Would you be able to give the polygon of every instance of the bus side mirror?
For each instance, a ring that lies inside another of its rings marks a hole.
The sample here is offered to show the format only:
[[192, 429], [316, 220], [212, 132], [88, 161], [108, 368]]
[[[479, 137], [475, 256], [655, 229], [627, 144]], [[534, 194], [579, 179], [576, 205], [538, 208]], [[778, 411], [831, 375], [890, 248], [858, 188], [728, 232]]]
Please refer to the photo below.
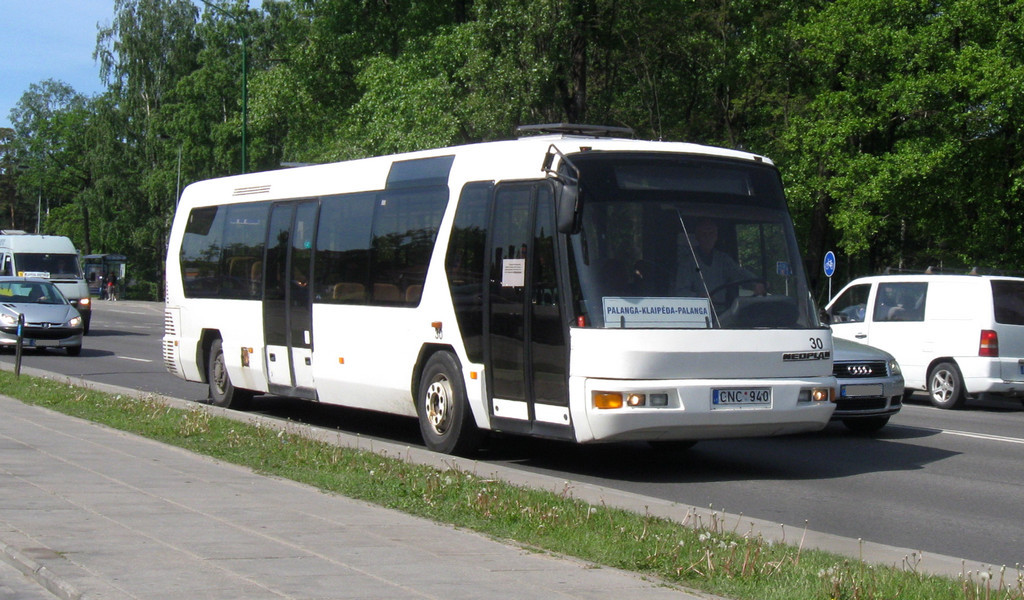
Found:
[[819, 320], [825, 325], [832, 325], [832, 318], [830, 314], [823, 308], [819, 310]]
[[555, 193], [557, 228], [560, 233], [574, 234], [580, 230], [580, 218], [582, 210], [582, 197], [579, 183], [575, 181], [570, 182], [555, 180]]
[[[556, 226], [559, 233], [574, 234], [579, 232], [581, 225], [580, 221], [583, 203], [579, 180], [580, 173], [578, 168], [552, 143], [546, 152], [542, 166], [542, 170], [548, 175], [554, 187], [554, 194], [556, 213]], [[553, 170], [554, 159], [556, 155], [561, 159], [564, 169], [560, 171]], [[569, 169], [574, 173], [574, 177], [568, 174]]]

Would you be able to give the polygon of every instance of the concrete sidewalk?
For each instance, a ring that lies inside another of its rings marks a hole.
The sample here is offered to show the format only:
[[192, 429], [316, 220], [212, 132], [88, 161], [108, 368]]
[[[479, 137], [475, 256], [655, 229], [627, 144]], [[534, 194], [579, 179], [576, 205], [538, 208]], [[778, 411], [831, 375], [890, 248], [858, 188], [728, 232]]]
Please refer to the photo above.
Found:
[[[496, 598], [683, 599], [708, 598], [676, 590], [630, 573], [522, 549], [486, 537], [275, 478], [0, 396], [0, 558], [62, 599], [220, 600], [378, 598]], [[36, 600], [39, 593], [6, 566], [0, 570], [0, 591], [5, 598]]]

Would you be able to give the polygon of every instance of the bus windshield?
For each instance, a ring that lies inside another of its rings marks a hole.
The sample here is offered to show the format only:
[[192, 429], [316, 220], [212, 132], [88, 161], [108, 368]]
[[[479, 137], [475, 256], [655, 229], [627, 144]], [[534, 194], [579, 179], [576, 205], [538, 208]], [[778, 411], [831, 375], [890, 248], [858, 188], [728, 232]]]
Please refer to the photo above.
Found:
[[818, 328], [777, 171], [768, 165], [714, 158], [667, 154], [629, 155], [593, 152], [569, 157], [579, 169], [584, 201], [580, 232], [572, 236], [569, 250], [575, 298], [583, 326], [611, 328]]

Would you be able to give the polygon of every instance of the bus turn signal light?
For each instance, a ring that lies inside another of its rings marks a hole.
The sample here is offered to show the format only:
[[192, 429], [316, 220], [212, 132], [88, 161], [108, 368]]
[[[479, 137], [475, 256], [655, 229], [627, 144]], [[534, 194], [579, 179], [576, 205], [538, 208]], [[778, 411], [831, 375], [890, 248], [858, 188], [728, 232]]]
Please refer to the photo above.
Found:
[[615, 409], [622, 408], [624, 404], [622, 393], [612, 392], [593, 392], [593, 399], [594, 407], [600, 409]]

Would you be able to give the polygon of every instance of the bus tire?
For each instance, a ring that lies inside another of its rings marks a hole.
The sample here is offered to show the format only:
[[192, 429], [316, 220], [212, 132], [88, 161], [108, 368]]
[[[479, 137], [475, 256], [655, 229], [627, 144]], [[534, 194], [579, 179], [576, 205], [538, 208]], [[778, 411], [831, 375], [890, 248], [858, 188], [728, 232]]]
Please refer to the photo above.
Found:
[[217, 338], [211, 344], [207, 373], [209, 392], [209, 404], [225, 408], [243, 410], [252, 397], [252, 393], [235, 387], [231, 381], [225, 366], [224, 356], [221, 339]]
[[442, 351], [433, 354], [428, 360], [421, 375], [416, 405], [422, 437], [427, 447], [434, 451], [447, 454], [464, 455], [471, 453], [479, 448], [483, 435], [476, 425], [468, 401], [458, 359], [452, 353]]
[[934, 406], [944, 409], [960, 409], [966, 401], [966, 394], [961, 374], [957, 366], [952, 361], [944, 361], [937, 364], [928, 372], [928, 391], [929, 399]]

